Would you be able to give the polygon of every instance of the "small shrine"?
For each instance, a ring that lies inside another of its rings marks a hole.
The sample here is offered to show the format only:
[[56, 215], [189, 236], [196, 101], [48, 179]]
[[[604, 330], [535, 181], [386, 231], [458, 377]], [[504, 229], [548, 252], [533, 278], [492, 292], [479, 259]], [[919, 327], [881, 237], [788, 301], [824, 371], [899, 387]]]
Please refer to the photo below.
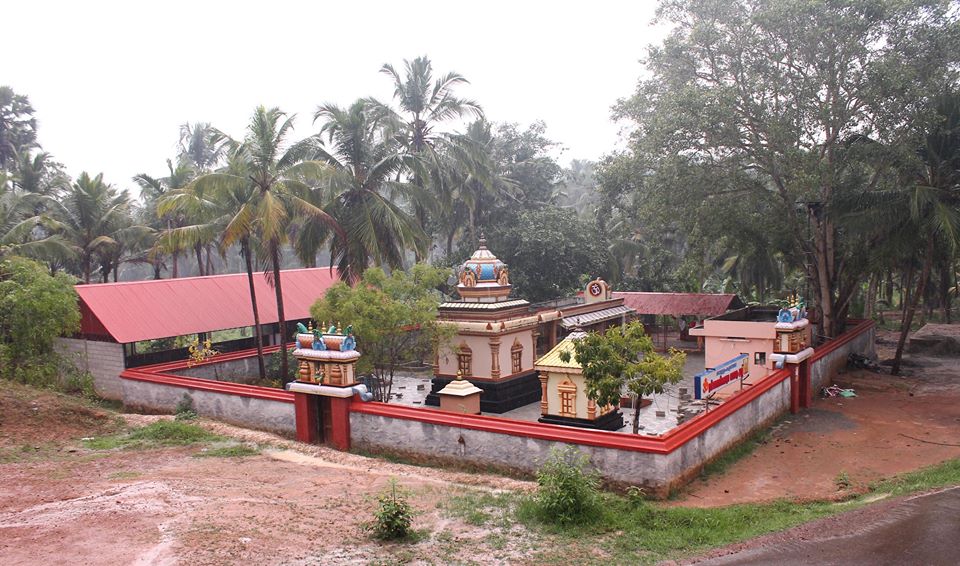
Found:
[[356, 362], [360, 357], [360, 353], [356, 351], [356, 342], [350, 325], [344, 332], [332, 324], [324, 334], [318, 329], [307, 328], [298, 322], [299, 331], [296, 337], [296, 348], [293, 352], [294, 357], [298, 360], [297, 381], [303, 383], [327, 385], [341, 387], [349, 387], [357, 384], [355, 369]]
[[533, 313], [527, 300], [509, 298], [511, 290], [508, 267], [486, 247], [486, 240], [481, 236], [478, 248], [459, 269], [457, 291], [461, 300], [441, 303], [438, 308], [438, 321], [456, 327], [456, 335], [449, 346], [437, 355], [431, 390], [425, 401], [426, 405], [440, 406], [440, 393], [460, 376], [482, 391], [479, 403], [484, 412], [501, 413], [538, 401], [540, 394], [540, 387], [534, 366], [538, 328], [543, 322], [556, 320], [561, 316], [557, 309]]
[[480, 401], [482, 390], [463, 378], [459, 371], [456, 379], [451, 382], [444, 388], [437, 393], [440, 399], [440, 409], [446, 411], [464, 414], [469, 414], [474, 415], [481, 414]]
[[294, 393], [294, 399], [297, 440], [309, 443], [325, 443], [342, 450], [348, 450], [350, 446], [349, 405], [356, 394], [362, 401], [369, 401], [372, 397], [364, 385], [357, 383], [355, 366], [360, 357], [351, 325], [342, 331], [337, 325], [330, 325], [326, 332], [299, 324], [295, 348], [292, 353], [297, 361], [297, 380], [287, 384], [286, 389]]
[[[619, 409], [610, 405], [598, 408], [595, 401], [587, 397], [585, 380], [580, 364], [576, 361], [574, 349], [575, 341], [586, 335], [583, 331], [576, 330], [570, 334], [536, 362], [535, 367], [538, 371], [541, 388], [541, 415], [538, 422], [614, 431], [624, 427], [623, 417]], [[570, 353], [568, 362], [562, 359], [562, 353]]]

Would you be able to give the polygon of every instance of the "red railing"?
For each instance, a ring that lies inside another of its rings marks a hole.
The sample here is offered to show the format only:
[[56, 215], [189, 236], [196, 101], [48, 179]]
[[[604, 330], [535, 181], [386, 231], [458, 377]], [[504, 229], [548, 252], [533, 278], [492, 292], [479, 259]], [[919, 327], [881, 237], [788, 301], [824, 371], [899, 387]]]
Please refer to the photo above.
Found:
[[[201, 362], [191, 362], [187, 360], [181, 360], [123, 370], [120, 375], [121, 379], [126, 379], [212, 392], [230, 395], [292, 403], [294, 402], [294, 393], [279, 389], [185, 376], [175, 375], [167, 372], [250, 358], [256, 356], [256, 349], [250, 349], [216, 355]], [[281, 346], [268, 346], [263, 348], [264, 354], [270, 354], [279, 350]]]

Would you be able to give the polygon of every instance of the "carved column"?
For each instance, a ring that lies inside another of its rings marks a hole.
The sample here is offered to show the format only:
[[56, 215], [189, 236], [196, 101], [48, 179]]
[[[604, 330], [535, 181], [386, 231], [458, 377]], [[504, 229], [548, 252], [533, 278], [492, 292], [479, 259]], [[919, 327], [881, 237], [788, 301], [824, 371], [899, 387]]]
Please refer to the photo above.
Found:
[[596, 418], [596, 405], [594, 399], [588, 399], [587, 410], [587, 417], [592, 420]]
[[538, 377], [541, 384], [541, 415], [546, 416], [548, 412], [548, 406], [547, 389], [548, 377], [549, 377], [547, 372], [541, 372]]
[[490, 338], [489, 342], [491, 354], [491, 377], [495, 379], [499, 378], [501, 374], [500, 370], [499, 359], [500, 344], [501, 344], [499, 336], [498, 337]]

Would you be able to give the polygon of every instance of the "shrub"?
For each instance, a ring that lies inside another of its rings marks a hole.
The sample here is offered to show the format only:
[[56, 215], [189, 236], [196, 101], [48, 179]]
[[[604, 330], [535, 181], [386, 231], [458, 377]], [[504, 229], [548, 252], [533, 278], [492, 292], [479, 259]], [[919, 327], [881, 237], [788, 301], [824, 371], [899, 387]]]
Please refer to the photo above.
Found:
[[80, 316], [72, 278], [62, 273], [52, 276], [37, 262], [15, 256], [0, 261], [0, 346], [0, 365], [2, 376], [33, 385], [50, 387], [60, 385], [60, 360], [53, 351], [54, 338], [76, 331], [79, 327]]
[[293, 356], [291, 351], [287, 351], [288, 369], [288, 373], [285, 377], [280, 375], [281, 369], [281, 357], [283, 353], [280, 349], [272, 354], [267, 358], [265, 370], [269, 379], [274, 380], [278, 380], [281, 388], [296, 379], [296, 373], [298, 369], [297, 359]]
[[534, 506], [536, 514], [541, 521], [563, 525], [591, 522], [597, 518], [600, 509], [599, 500], [599, 477], [596, 472], [588, 469], [589, 461], [587, 456], [572, 446], [561, 449], [554, 449], [537, 474], [538, 489], [534, 499]]
[[411, 507], [404, 492], [399, 490], [395, 479], [391, 479], [389, 488], [377, 498], [378, 506], [374, 513], [374, 520], [368, 527], [375, 537], [384, 540], [394, 540], [408, 537], [411, 533], [411, 527], [413, 515]]
[[195, 410], [192, 397], [188, 394], [184, 393], [181, 399], [176, 406], [175, 411], [175, 420], [180, 421], [191, 420], [196, 419], [198, 415]]

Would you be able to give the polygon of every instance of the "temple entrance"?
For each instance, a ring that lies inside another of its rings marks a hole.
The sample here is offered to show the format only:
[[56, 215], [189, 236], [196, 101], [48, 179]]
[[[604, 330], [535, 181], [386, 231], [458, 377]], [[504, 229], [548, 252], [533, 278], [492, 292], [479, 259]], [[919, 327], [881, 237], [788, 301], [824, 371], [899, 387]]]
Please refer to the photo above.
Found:
[[317, 420], [318, 434], [317, 443], [326, 445], [330, 445], [332, 434], [333, 425], [331, 409], [331, 398], [324, 396], [315, 396], [317, 405]]

